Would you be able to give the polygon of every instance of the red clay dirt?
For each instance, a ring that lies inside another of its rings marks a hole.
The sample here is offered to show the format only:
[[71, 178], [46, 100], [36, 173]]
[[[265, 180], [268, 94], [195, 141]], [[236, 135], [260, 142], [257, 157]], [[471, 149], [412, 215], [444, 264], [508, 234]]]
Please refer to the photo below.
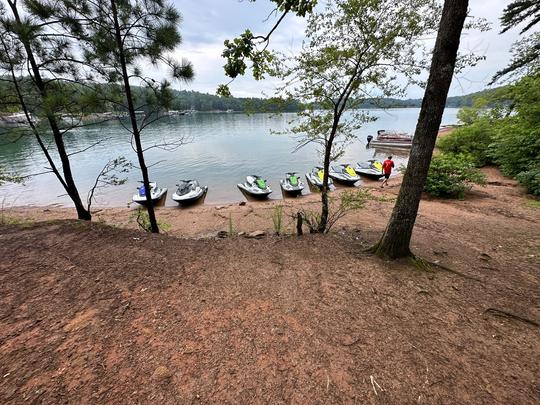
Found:
[[[487, 168], [490, 184], [469, 194], [465, 201], [423, 200], [413, 240], [414, 252], [437, 264], [429, 272], [408, 262], [385, 262], [364, 251], [380, 237], [392, 207], [392, 202], [371, 202], [367, 208], [344, 219], [332, 234], [247, 239], [243, 237], [183, 239], [167, 235], [152, 236], [135, 230], [65, 220], [0, 226], [0, 403], [27, 403], [138, 403], [183, 404], [215, 403], [374, 404], [536, 404], [540, 403], [540, 332], [539, 211], [512, 181], [502, 178], [495, 170]], [[252, 228], [267, 224], [272, 205], [252, 208], [251, 214], [237, 219], [238, 227]], [[232, 206], [221, 209], [208, 208], [208, 212], [232, 213], [248, 208]], [[180, 233], [181, 226], [173, 221], [171, 233]], [[397, 187], [383, 191], [388, 196], [396, 195]]]

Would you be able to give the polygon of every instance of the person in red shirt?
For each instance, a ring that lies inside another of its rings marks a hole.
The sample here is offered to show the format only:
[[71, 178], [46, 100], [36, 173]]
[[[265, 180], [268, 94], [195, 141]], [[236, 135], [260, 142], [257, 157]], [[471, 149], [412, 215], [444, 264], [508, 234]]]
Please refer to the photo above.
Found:
[[384, 175], [384, 180], [380, 187], [383, 188], [385, 184], [388, 185], [388, 180], [391, 174], [393, 168], [395, 167], [392, 158], [392, 156], [388, 156], [388, 159], [383, 162], [382, 168]]

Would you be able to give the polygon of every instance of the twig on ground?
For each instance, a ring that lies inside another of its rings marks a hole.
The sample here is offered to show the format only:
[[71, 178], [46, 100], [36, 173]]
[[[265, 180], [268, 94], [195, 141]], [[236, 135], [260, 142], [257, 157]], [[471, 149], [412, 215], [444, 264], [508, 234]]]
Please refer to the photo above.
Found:
[[384, 391], [384, 390], [376, 381], [372, 375], [370, 375], [370, 379], [372, 387], [376, 395], [378, 396], [378, 393], [375, 386], [377, 386], [378, 387], [380, 391]]

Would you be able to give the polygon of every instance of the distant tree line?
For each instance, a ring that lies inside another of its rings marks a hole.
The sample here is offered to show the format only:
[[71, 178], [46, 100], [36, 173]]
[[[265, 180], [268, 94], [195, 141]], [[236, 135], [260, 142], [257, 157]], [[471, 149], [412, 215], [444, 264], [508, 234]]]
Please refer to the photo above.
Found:
[[[297, 112], [303, 110], [307, 107], [296, 100], [285, 100], [277, 98], [254, 98], [224, 97], [195, 91], [177, 90], [171, 90], [172, 98], [170, 109], [179, 111], [192, 110], [205, 112], [216, 111], [228, 111], [253, 113], [258, 112]], [[422, 99], [375, 98], [370, 98], [354, 103], [354, 108], [364, 109], [381, 108], [421, 108]], [[502, 87], [500, 87], [460, 96], [448, 97], [446, 107], [452, 108], [473, 107], [475, 98], [488, 98]], [[84, 111], [89, 114], [112, 111], [117, 107], [113, 102], [88, 103], [83, 97], [81, 92], [80, 103], [84, 105]], [[136, 104], [143, 105], [145, 98], [145, 88], [134, 86], [133, 91]], [[18, 112], [20, 107], [16, 104], [0, 103], [0, 112]], [[0, 92], [7, 92], [10, 83], [0, 81]], [[104, 84], [100, 86], [104, 93], [109, 93], [108, 85]]]

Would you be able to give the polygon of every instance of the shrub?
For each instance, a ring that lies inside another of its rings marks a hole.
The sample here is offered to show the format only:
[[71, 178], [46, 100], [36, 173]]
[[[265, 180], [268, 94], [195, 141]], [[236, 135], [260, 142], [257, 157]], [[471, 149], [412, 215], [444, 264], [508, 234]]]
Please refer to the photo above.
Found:
[[[489, 150], [495, 161], [500, 167], [503, 174], [517, 178], [532, 194], [535, 189], [534, 184], [540, 182], [539, 178], [534, 179], [534, 173], [538, 176], [540, 164], [540, 129], [536, 124], [525, 122], [519, 117], [512, 117], [504, 121], [501, 125]], [[538, 186], [536, 186], [536, 191], [538, 194]]]
[[273, 210], [272, 219], [275, 233], [279, 236], [282, 232], [283, 226], [283, 206], [279, 205], [278, 205], [273, 208]]
[[[134, 220], [136, 221], [140, 229], [146, 232], [151, 233], [151, 227], [148, 212], [144, 208], [139, 208], [130, 216], [130, 222]], [[165, 222], [158, 221], [158, 225], [160, 229], [166, 232], [171, 229], [171, 225]]]
[[433, 157], [430, 167], [425, 187], [425, 191], [434, 196], [444, 197], [463, 198], [465, 191], [471, 188], [473, 184], [477, 184], [484, 185], [486, 181], [484, 174], [477, 169], [474, 164], [474, 159], [468, 155], [458, 155], [449, 153], [445, 154], [443, 153]]
[[495, 130], [495, 124], [487, 117], [482, 117], [473, 123], [467, 126], [456, 129], [451, 133], [439, 139], [437, 143], [438, 148], [443, 152], [457, 154], [466, 154], [472, 156], [475, 165], [481, 167], [493, 163], [489, 151], [489, 146], [493, 141]]
[[540, 196], [540, 165], [530, 170], [519, 173], [516, 177], [521, 184], [526, 187], [528, 193], [536, 196]]

